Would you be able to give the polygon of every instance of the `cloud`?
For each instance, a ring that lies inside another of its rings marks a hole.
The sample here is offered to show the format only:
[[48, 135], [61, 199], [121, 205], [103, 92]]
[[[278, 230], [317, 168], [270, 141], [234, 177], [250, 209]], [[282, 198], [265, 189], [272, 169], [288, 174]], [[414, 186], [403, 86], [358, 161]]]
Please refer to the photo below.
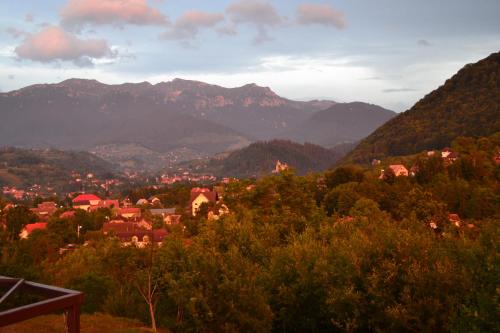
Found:
[[237, 31], [235, 26], [227, 25], [229, 26], [223, 26], [216, 29], [217, 33], [222, 36], [232, 36], [237, 35]]
[[345, 28], [346, 24], [344, 14], [343, 12], [336, 10], [331, 6], [327, 4], [311, 4], [307, 3], [305, 4], [301, 4], [297, 9], [297, 23], [304, 25], [311, 25], [316, 24], [321, 25], [332, 26], [341, 29]]
[[270, 40], [267, 29], [271, 27], [277, 26], [283, 23], [283, 19], [272, 5], [272, 4], [265, 0], [240, 0], [231, 4], [227, 7], [226, 12], [230, 20], [235, 24], [253, 24], [257, 29], [257, 34], [254, 40], [254, 44], [258, 44]]
[[419, 46], [428, 47], [432, 45], [430, 42], [424, 39], [421, 39], [417, 41], [417, 45]]
[[200, 29], [214, 27], [219, 23], [224, 20], [224, 15], [220, 13], [208, 13], [196, 10], [192, 10], [185, 13], [175, 21], [171, 28], [164, 33], [161, 37], [167, 39], [183, 40], [190, 39], [194, 39], [198, 34]]
[[236, 23], [251, 23], [266, 26], [274, 26], [282, 23], [282, 19], [279, 15], [276, 10], [269, 2], [262, 0], [240, 0], [228, 6], [227, 10], [226, 10], [232, 21]]
[[413, 92], [418, 91], [418, 90], [411, 88], [396, 88], [392, 89], [385, 89], [381, 91], [384, 93], [391, 93], [408, 92]]
[[9, 34], [11, 37], [16, 38], [22, 37], [27, 35], [27, 33], [25, 31], [21, 30], [18, 29], [13, 27], [10, 27], [5, 30], [7, 34]]
[[25, 16], [25, 21], [28, 22], [32, 22], [34, 21], [34, 17], [33, 14], [29, 13], [28, 12]]
[[111, 24], [158, 25], [163, 25], [168, 23], [168, 18], [158, 10], [148, 5], [146, 0], [69, 0], [68, 4], [61, 9], [60, 14], [63, 26], [74, 27], [80, 27], [86, 24], [94, 24], [98, 25]]
[[73, 61], [76, 66], [88, 66], [93, 64], [92, 60], [100, 58], [116, 56], [116, 53], [112, 51], [105, 40], [97, 39], [81, 39], [74, 35], [66, 32], [58, 26], [48, 26], [36, 34], [28, 36], [19, 46], [15, 48], [15, 52], [19, 58], [42, 62], [50, 62], [59, 60], [66, 61]]

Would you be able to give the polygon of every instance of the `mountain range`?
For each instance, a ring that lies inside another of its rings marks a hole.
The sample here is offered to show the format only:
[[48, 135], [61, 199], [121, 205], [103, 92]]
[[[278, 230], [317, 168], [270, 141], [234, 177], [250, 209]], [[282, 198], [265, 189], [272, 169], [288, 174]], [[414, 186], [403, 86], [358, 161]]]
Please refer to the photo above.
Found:
[[177, 79], [152, 85], [147, 82], [110, 85], [93, 80], [71, 79], [55, 84], [39, 84], [0, 94], [0, 144], [6, 146], [85, 150], [126, 167], [142, 169], [157, 169], [167, 164], [189, 159], [211, 156], [220, 152], [229, 151], [248, 146], [251, 142], [276, 138], [291, 139], [300, 142], [311, 142], [331, 147], [339, 143], [358, 141], [396, 114], [377, 106], [363, 103], [338, 103], [326, 100], [319, 100], [306, 102], [290, 100], [279, 96], [268, 88], [250, 84], [235, 88], [226, 88], [201, 82]]
[[500, 131], [500, 51], [476, 63], [466, 65], [440, 87], [423, 98], [410, 109], [391, 119], [367, 137], [350, 153], [340, 162], [345, 163], [369, 163], [372, 159], [393, 156], [408, 155], [421, 152], [425, 150], [441, 149], [450, 145], [453, 140], [460, 136], [479, 137], [491, 135]]

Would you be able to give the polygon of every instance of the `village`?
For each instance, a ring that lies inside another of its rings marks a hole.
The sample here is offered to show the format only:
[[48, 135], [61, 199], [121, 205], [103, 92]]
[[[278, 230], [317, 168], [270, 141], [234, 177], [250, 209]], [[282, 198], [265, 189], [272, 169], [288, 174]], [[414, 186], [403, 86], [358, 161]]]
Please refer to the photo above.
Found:
[[[52, 217], [68, 221], [74, 219], [77, 212], [93, 213], [101, 210], [109, 212], [99, 231], [105, 237], [115, 237], [125, 246], [131, 246], [144, 247], [151, 243], [156, 243], [160, 245], [172, 229], [185, 230], [186, 219], [203, 218], [209, 221], [217, 220], [231, 211], [224, 201], [225, 187], [232, 182], [238, 182], [238, 179], [224, 178], [217, 184], [215, 176], [193, 176], [186, 173], [180, 176], [175, 175], [171, 177], [164, 175], [155, 179], [156, 184], [148, 187], [153, 190], [165, 189], [177, 183], [182, 183], [189, 188], [189, 200], [185, 206], [165, 206], [159, 196], [152, 195], [146, 198], [140, 198], [133, 203], [128, 197], [111, 199], [103, 198], [90, 192], [73, 192], [68, 194], [67, 204], [59, 204], [54, 201], [44, 201], [37, 203], [35, 207], [29, 210], [37, 216], [37, 221], [24, 226], [19, 235], [20, 239], [27, 239], [35, 230], [45, 230]], [[373, 160], [371, 164], [374, 172], [379, 171], [378, 179], [385, 182], [391, 177], [415, 177], [418, 172], [418, 165], [414, 164], [410, 167], [400, 164], [390, 164], [383, 168], [381, 160]], [[446, 167], [451, 165], [457, 160], [457, 154], [448, 147], [439, 152], [431, 151], [424, 153], [427, 158], [439, 156]], [[291, 168], [288, 164], [277, 159], [275, 169], [271, 170], [271, 174], [277, 175]], [[448, 221], [458, 228], [464, 226], [459, 214], [448, 212]], [[91, 175], [87, 175], [87, 184], [93, 184], [103, 189], [109, 190], [109, 185], [117, 184], [112, 182], [102, 183], [93, 179]], [[23, 192], [12, 189], [4, 189], [4, 194], [11, 194], [14, 199], [25, 199]], [[3, 214], [18, 205], [13, 201], [3, 207]], [[60, 249], [61, 253], [76, 248], [76, 244], [69, 244]], [[429, 227], [433, 229], [438, 229], [438, 224], [430, 220]], [[342, 216], [341, 221], [352, 221], [352, 216]], [[76, 231], [79, 239], [82, 226], [77, 224]], [[251, 184], [246, 187], [247, 192], [255, 189], [255, 185]], [[204, 187], [199, 186], [202, 182], [212, 184]], [[474, 228], [474, 224], [465, 224], [469, 228]], [[77, 181], [83, 183], [81, 178], [75, 176]], [[496, 158], [495, 163], [499, 163], [500, 159]], [[85, 245], [84, 241], [79, 242]]]

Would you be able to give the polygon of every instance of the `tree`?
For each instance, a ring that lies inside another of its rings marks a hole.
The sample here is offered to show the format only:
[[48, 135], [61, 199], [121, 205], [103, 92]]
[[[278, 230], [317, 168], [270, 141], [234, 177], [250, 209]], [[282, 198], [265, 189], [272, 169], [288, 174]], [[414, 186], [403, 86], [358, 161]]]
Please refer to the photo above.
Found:
[[35, 223], [38, 217], [33, 213], [25, 206], [16, 206], [16, 207], [9, 209], [6, 215], [6, 225], [10, 240], [19, 240], [19, 235], [22, 230], [26, 225], [31, 223]]

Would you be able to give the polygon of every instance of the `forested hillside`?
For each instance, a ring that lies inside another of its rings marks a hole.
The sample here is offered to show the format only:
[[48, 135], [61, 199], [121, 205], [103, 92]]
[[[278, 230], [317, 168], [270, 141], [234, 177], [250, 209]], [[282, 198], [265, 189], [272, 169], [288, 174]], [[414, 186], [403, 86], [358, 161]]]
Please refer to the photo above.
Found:
[[286, 140], [273, 140], [271, 141], [254, 143], [247, 147], [233, 152], [222, 158], [213, 158], [198, 166], [198, 172], [212, 173], [224, 177], [235, 177], [239, 178], [258, 177], [270, 174], [275, 168], [277, 161], [288, 164], [288, 166], [296, 170], [297, 173], [302, 175], [309, 172], [325, 170], [333, 165], [343, 154], [339, 147], [334, 151], [310, 143], [300, 144]]
[[[214, 221], [201, 214], [194, 217], [183, 216], [182, 226], [169, 228], [169, 234], [160, 245], [141, 247], [123, 245], [118, 238], [104, 236], [100, 228], [109, 217], [110, 210], [87, 213], [81, 210], [72, 218], [51, 217], [45, 230], [36, 230], [25, 240], [16, 240], [22, 217], [31, 212], [21, 206], [0, 213], [0, 218], [7, 227], [0, 230], [0, 271], [4, 275], [16, 276], [84, 291], [87, 300], [82, 309], [86, 313], [102, 312], [116, 316], [135, 318], [150, 324], [153, 313], [157, 326], [177, 332], [490, 332], [498, 329], [498, 239], [499, 235], [498, 196], [500, 136], [486, 138], [459, 138], [451, 144], [457, 156], [451, 164], [436, 154], [429, 156], [424, 152], [402, 159], [408, 168], [415, 165], [415, 176], [396, 176], [389, 173], [379, 180], [380, 169], [395, 161], [382, 161], [380, 165], [366, 170], [358, 166], [343, 166], [324, 173], [299, 176], [288, 170], [278, 175], [256, 180], [234, 181], [225, 185], [223, 201], [230, 211]], [[80, 244], [87, 244], [61, 256], [57, 250], [69, 242]], [[161, 196], [161, 192], [175, 194], [167, 187], [154, 195]], [[83, 224], [79, 239], [76, 229]], [[190, 187], [180, 192], [190, 194]], [[0, 199], [0, 209], [6, 204]]]
[[71, 180], [73, 180], [72, 174], [77, 173], [84, 176], [91, 172], [96, 178], [107, 179], [117, 176], [116, 168], [111, 164], [87, 152], [62, 151], [50, 149], [38, 150], [34, 149], [0, 148], [0, 186], [27, 186], [35, 184], [49, 185], [55, 188], [66, 188]]
[[392, 156], [413, 154], [428, 149], [438, 149], [446, 147], [458, 136], [486, 136], [500, 131], [500, 51], [474, 64], [468, 64], [442, 86], [426, 96], [407, 111], [401, 114], [384, 124], [360, 143], [343, 161], [348, 162], [355, 162], [368, 163], [371, 159]]

